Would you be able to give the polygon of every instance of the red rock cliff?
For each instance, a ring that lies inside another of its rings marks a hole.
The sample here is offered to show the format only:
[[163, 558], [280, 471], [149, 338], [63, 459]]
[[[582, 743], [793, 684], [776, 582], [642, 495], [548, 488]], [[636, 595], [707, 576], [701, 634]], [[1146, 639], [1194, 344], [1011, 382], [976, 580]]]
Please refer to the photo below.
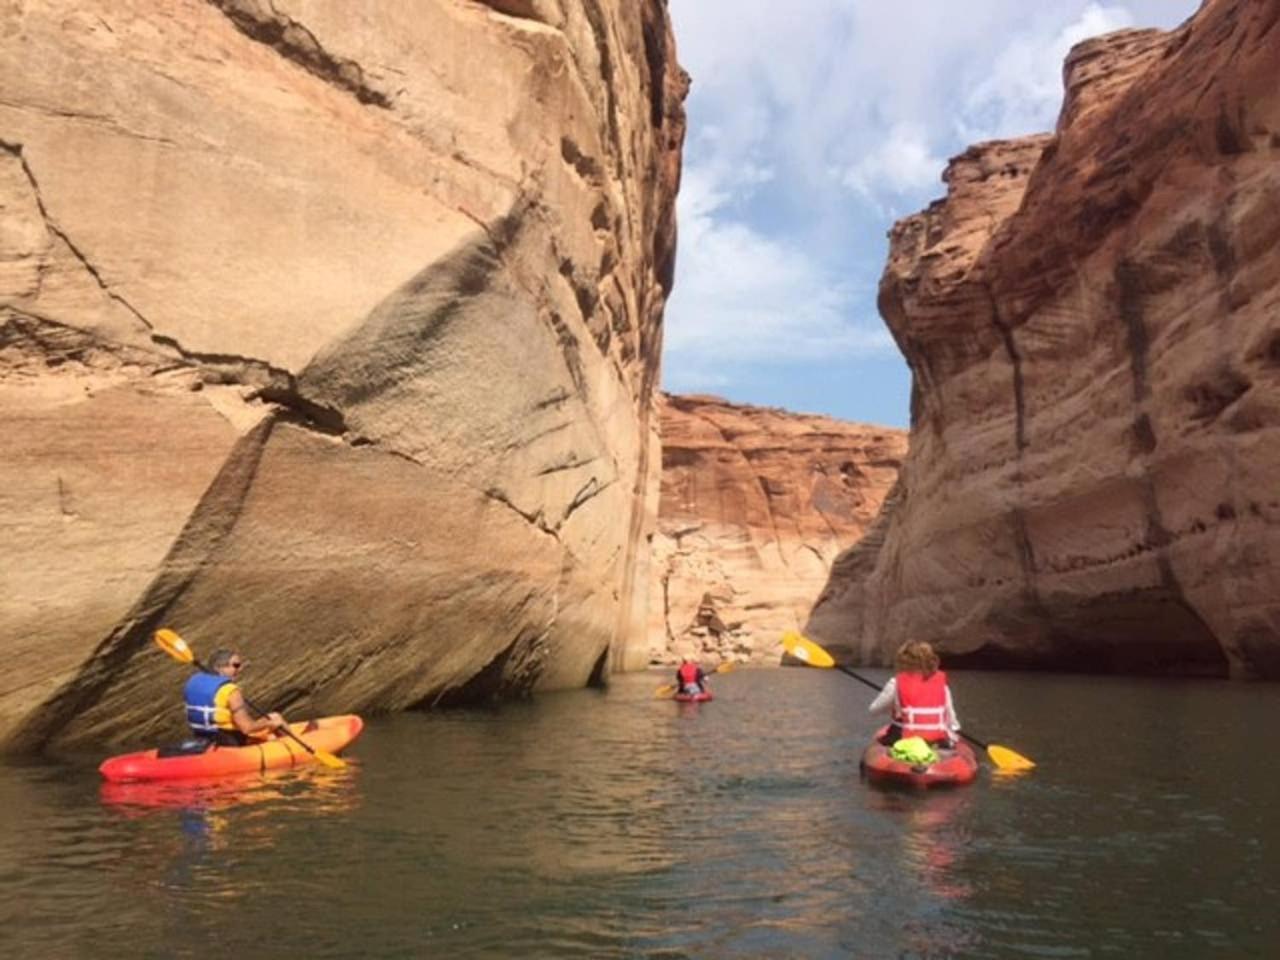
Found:
[[880, 295], [881, 311], [914, 371], [913, 426], [899, 493], [883, 518], [884, 540], [842, 556], [811, 622], [811, 631], [865, 661], [884, 662], [900, 641], [917, 636], [940, 642], [949, 662], [1280, 677], [1280, 329], [1280, 5], [1270, 0], [1210, 0], [1177, 32], [1126, 31], [1086, 42], [1073, 51], [1066, 67], [1067, 100], [1055, 135], [979, 145], [950, 163], [947, 199], [895, 226]]
[[650, 637], [652, 662], [671, 662], [692, 654], [710, 662], [727, 659], [779, 662], [782, 631], [803, 625], [837, 555], [862, 538], [897, 475], [906, 447], [906, 431], [731, 403], [713, 397], [664, 395], [662, 407], [663, 465], [658, 532], [654, 539]]
[[1, 743], [18, 747], [174, 731], [181, 669], [149, 645], [155, 626], [174, 625], [202, 651], [235, 643], [254, 661], [254, 697], [298, 715], [443, 703], [582, 684], [616, 666], [646, 660], [647, 537], [656, 518], [657, 436], [653, 406], [664, 301], [671, 283], [686, 76], [677, 64], [664, 0], [504, 0], [376, 5], [324, 0], [34, 0], [0, 5], [0, 554]]

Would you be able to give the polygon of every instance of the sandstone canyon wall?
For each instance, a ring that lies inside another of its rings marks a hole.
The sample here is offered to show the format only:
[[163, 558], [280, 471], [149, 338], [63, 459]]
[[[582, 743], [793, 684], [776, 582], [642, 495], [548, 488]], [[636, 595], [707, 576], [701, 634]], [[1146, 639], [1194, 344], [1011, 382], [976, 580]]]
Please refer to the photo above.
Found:
[[663, 465], [658, 527], [653, 546], [650, 610], [651, 661], [668, 664], [690, 654], [710, 664], [724, 660], [777, 663], [782, 656], [781, 633], [803, 626], [838, 554], [862, 539], [894, 482], [906, 450], [906, 431], [731, 403], [709, 396], [664, 396], [661, 411]]
[[11, 0], [0, 4], [0, 498], [0, 744], [15, 749], [175, 732], [183, 670], [149, 644], [155, 626], [173, 625], [202, 652], [235, 643], [251, 658], [253, 695], [299, 716], [345, 710], [391, 709], [582, 684], [646, 656], [647, 537], [655, 521], [659, 462], [654, 404], [664, 302], [671, 283], [686, 77], [677, 64], [664, 0], [450, 0], [418, 4], [316, 0]]
[[1280, 678], [1280, 186], [1280, 5], [1272, 0], [1210, 0], [1176, 32], [1125, 31], [1080, 44], [1065, 64], [1066, 100], [1053, 135], [976, 145], [948, 166], [946, 199], [896, 225], [880, 290], [880, 308], [914, 373], [913, 426], [898, 497], [882, 519], [884, 537], [841, 556], [809, 626], [819, 639], [850, 641], [850, 657], [884, 663], [901, 640], [918, 637], [939, 641], [952, 664], [1025, 666]]

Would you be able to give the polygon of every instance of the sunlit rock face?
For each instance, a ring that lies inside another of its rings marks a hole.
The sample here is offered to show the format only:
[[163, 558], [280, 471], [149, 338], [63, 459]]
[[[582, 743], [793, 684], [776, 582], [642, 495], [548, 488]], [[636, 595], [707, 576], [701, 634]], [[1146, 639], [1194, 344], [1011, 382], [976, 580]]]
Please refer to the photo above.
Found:
[[882, 663], [908, 637], [939, 641], [950, 663], [1280, 678], [1280, 328], [1280, 4], [1211, 0], [1177, 32], [1124, 31], [1075, 48], [1066, 67], [1067, 100], [1055, 135], [978, 145], [950, 163], [947, 198], [896, 225], [880, 292], [880, 308], [914, 372], [912, 443], [899, 490], [881, 519], [883, 538], [841, 557], [809, 627], [862, 661]]
[[688, 654], [710, 663], [720, 660], [779, 662], [782, 632], [802, 626], [827, 578], [833, 559], [862, 538], [895, 480], [906, 450], [906, 431], [726, 402], [711, 396], [664, 396], [661, 409], [663, 464], [658, 534], [654, 537], [650, 635], [652, 662], [671, 663]]
[[256, 699], [298, 715], [457, 702], [579, 684], [646, 659], [647, 538], [656, 520], [659, 461], [654, 403], [664, 302], [671, 283], [686, 77], [678, 65], [663, 0], [547, 0], [390, 4], [311, 0], [33, 0], [0, 4], [0, 552], [1, 743], [11, 748], [171, 734], [181, 723], [175, 700], [185, 671], [149, 643], [154, 627], [172, 625], [201, 652], [237, 644], [254, 664], [246, 678]]

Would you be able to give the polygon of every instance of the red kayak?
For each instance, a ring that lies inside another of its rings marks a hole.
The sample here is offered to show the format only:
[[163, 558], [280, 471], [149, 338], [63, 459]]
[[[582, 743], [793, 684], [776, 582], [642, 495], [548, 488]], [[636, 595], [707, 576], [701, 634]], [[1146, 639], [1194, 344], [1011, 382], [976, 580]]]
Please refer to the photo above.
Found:
[[[862, 774], [871, 782], [875, 783], [923, 788], [964, 785], [973, 781], [977, 775], [979, 764], [977, 756], [967, 742], [959, 741], [954, 749], [934, 747], [939, 759], [928, 766], [914, 766], [893, 757], [888, 746], [882, 744], [876, 739], [865, 749], [861, 762]], [[877, 738], [885, 732], [883, 728], [877, 734]]]
[[714, 695], [709, 691], [705, 690], [695, 694], [690, 694], [681, 692], [674, 695], [674, 700], [681, 702], [703, 702], [712, 700]]
[[[99, 766], [100, 773], [109, 781], [144, 781], [218, 777], [233, 774], [249, 773], [313, 762], [314, 756], [290, 737], [278, 737], [243, 746], [212, 746], [200, 752], [189, 753], [152, 749], [109, 758]], [[292, 732], [314, 750], [336, 753], [355, 739], [364, 727], [361, 718], [355, 715], [342, 715], [289, 725]]]

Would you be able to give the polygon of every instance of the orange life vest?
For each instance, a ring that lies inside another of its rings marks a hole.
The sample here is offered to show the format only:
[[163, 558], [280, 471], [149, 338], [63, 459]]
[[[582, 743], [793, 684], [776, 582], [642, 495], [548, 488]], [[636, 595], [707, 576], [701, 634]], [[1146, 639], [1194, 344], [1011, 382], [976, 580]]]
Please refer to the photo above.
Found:
[[932, 742], [948, 739], [951, 735], [947, 725], [946, 708], [947, 682], [945, 673], [938, 669], [926, 679], [918, 673], [898, 673], [895, 678], [896, 688], [896, 717], [902, 728], [901, 738], [917, 736]]

